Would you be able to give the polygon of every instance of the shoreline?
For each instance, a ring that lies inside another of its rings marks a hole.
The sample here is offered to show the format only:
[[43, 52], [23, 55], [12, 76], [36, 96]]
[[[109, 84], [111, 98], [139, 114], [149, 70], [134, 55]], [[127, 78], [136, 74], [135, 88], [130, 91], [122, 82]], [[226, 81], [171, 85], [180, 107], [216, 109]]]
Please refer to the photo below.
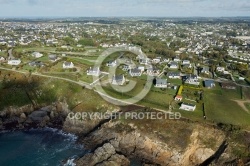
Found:
[[[85, 150], [90, 152], [74, 160], [75, 164], [80, 166], [109, 165], [116, 165], [129, 166], [132, 159], [138, 159], [144, 166], [169, 165], [201, 165], [206, 163], [210, 163], [222, 165], [238, 157], [232, 154], [231, 146], [229, 147], [226, 133], [216, 127], [186, 120], [187, 119], [177, 120], [156, 120], [152, 121], [148, 120], [112, 120], [112, 118], [107, 120], [75, 120], [69, 119], [67, 115], [70, 111], [66, 102], [57, 102], [47, 106], [42, 106], [37, 111], [30, 105], [17, 108], [11, 107], [0, 112], [0, 131], [8, 130], [12, 132], [36, 129], [44, 129], [48, 128], [54, 130], [59, 130], [66, 133], [74, 135], [77, 137], [76, 143], [84, 146]], [[125, 112], [132, 109], [132, 106], [118, 110]], [[213, 141], [213, 144], [203, 140]], [[168, 126], [165, 130], [163, 126]], [[239, 162], [235, 159], [234, 163]], [[138, 107], [133, 108], [138, 110]]]

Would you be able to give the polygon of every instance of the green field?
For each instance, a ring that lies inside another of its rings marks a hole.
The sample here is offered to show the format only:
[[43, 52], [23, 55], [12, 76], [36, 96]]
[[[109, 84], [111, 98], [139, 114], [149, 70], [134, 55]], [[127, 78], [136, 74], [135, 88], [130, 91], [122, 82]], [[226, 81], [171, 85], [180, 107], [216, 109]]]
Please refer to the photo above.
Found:
[[93, 66], [95, 63], [91, 61], [80, 58], [75, 58], [72, 57], [68, 58], [68, 61], [72, 61], [74, 63], [79, 63], [90, 66]]
[[35, 47], [27, 48], [23, 47], [25, 48], [18, 47], [20, 48], [15, 48], [15, 51], [20, 52], [34, 52], [32, 51], [37, 52], [55, 52], [56, 48], [54, 47]]
[[208, 121], [209, 120], [216, 122], [220, 122], [229, 124], [240, 125], [250, 125], [250, 114], [249, 114], [242, 109], [237, 103], [229, 99], [228, 100], [228, 96], [224, 96], [211, 93], [205, 93], [205, 100], [204, 98], [205, 104], [205, 110]]
[[27, 104], [31, 104], [31, 102], [27, 95], [27, 91], [33, 101], [38, 104], [51, 104], [51, 103], [59, 100], [61, 101], [65, 99], [69, 105], [70, 109], [73, 109], [73, 111], [92, 111], [111, 110], [117, 107], [113, 106], [102, 99], [98, 94], [91, 90], [86, 89], [78, 85], [61, 80], [48, 78], [44, 78], [36, 76], [32, 76], [32, 82], [29, 83], [30, 86], [26, 86], [28, 77], [22, 74], [18, 74], [13, 72], [9, 72], [1, 70], [0, 79], [3, 80], [4, 76], [7, 76], [7, 79], [11, 81], [10, 83], [6, 84], [4, 90], [2, 84], [0, 80], [0, 109], [1, 111], [4, 107], [11, 106], [23, 106]]
[[76, 74], [70, 73], [64, 72], [66, 73], [61, 72], [63, 73], [43, 73], [46, 75], [58, 77], [63, 78], [69, 79], [75, 81], [77, 81], [77, 77], [78, 78]]

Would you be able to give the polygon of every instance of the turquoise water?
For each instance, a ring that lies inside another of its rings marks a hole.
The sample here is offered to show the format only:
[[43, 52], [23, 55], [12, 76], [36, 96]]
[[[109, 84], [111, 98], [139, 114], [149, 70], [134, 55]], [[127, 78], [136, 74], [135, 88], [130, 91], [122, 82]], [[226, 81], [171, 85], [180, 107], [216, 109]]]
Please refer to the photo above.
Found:
[[76, 142], [77, 137], [70, 134], [66, 134], [59, 130], [53, 129], [42, 129], [38, 130], [34, 130], [9, 132], [0, 133], [0, 165], [3, 166], [53, 166], [62, 165], [62, 161], [70, 158], [77, 157], [74, 155], [83, 156], [86, 152], [81, 145], [77, 145]]

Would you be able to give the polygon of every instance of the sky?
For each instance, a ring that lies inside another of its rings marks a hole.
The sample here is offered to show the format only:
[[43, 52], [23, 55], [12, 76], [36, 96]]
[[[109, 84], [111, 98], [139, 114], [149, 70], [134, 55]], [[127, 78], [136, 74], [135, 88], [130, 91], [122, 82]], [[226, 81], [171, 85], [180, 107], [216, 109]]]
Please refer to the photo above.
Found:
[[0, 17], [111, 17], [115, 16], [119, 17], [126, 16], [136, 16], [169, 17], [195, 17], [199, 16], [204, 17], [220, 17], [243, 16], [250, 16], [250, 0], [0, 0]]

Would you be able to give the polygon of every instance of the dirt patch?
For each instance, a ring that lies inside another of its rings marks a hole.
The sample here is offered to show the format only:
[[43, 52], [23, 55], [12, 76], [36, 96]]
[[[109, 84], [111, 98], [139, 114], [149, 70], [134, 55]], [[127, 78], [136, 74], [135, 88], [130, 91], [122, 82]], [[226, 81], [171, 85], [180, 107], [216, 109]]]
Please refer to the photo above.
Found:
[[250, 110], [246, 107], [245, 103], [250, 103], [250, 100], [232, 100], [234, 101], [244, 110], [248, 113], [250, 113]]

